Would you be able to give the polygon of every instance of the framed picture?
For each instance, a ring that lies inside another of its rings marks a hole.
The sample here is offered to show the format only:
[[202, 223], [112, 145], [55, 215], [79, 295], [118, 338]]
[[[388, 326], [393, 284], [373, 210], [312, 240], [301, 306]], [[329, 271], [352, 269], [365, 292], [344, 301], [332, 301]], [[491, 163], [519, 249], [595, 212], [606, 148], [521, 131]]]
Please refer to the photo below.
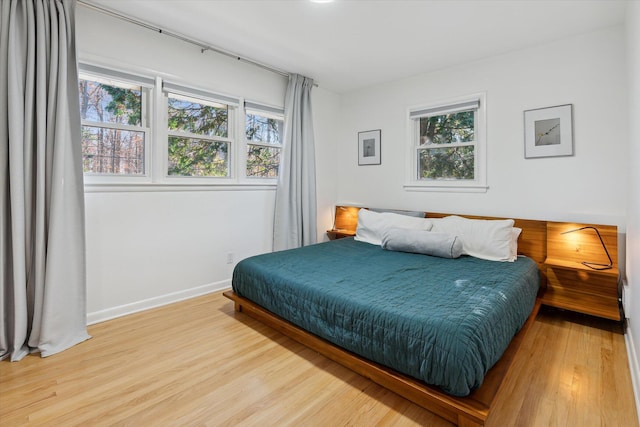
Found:
[[381, 130], [377, 130], [372, 130], [358, 133], [358, 165], [381, 165]]
[[525, 158], [553, 157], [558, 156], [569, 156], [573, 155], [573, 133], [572, 104], [563, 105], [531, 110], [524, 111], [525, 149]]

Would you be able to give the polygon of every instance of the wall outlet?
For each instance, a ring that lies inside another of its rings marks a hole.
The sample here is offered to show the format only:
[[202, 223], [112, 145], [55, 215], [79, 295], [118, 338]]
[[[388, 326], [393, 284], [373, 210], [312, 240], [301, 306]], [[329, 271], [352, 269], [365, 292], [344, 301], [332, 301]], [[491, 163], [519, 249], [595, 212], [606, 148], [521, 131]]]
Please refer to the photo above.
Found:
[[228, 252], [227, 255], [227, 264], [233, 264], [234, 260], [234, 254], [232, 252]]

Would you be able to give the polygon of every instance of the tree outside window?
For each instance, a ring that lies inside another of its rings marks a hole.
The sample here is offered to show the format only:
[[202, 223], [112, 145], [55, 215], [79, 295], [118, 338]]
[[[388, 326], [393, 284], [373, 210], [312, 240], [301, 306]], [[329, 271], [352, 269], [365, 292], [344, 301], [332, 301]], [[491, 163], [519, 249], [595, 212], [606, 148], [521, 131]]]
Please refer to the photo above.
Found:
[[143, 175], [145, 171], [145, 148], [147, 128], [144, 127], [143, 102], [143, 87], [123, 83], [111, 82], [107, 84], [86, 77], [79, 80], [80, 107], [82, 126], [82, 143], [83, 169], [85, 173], [92, 174], [123, 175]]
[[282, 146], [282, 139], [284, 123], [282, 117], [274, 117], [261, 114], [259, 112], [247, 111], [245, 124], [245, 134], [247, 142], [247, 152], [246, 177], [263, 178], [274, 178], [278, 176], [278, 171], [280, 159], [280, 154]]
[[486, 158], [487, 150], [486, 127], [486, 93], [478, 93], [445, 100], [408, 109], [408, 123], [410, 127], [411, 143], [407, 145], [407, 167], [404, 188], [408, 191], [423, 191], [484, 192], [488, 190], [487, 183]]
[[229, 108], [225, 105], [193, 100], [181, 97], [168, 96], [168, 176], [210, 177], [229, 177], [229, 141], [227, 140], [229, 124]]
[[475, 111], [465, 111], [455, 113], [419, 118], [418, 179], [452, 179], [473, 180], [475, 176]]

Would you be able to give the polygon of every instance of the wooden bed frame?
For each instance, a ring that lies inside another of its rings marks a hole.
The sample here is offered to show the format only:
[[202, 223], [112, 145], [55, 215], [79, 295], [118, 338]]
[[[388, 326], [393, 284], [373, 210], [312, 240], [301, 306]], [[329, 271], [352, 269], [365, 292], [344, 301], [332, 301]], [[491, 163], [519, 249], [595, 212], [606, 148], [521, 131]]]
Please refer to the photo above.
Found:
[[[514, 338], [500, 360], [489, 370], [481, 386], [466, 397], [458, 397], [447, 394], [435, 387], [359, 356], [304, 330], [247, 299], [237, 295], [232, 291], [227, 291], [222, 294], [235, 302], [235, 311], [244, 313], [284, 334], [323, 355], [453, 423], [461, 427], [483, 426], [489, 414], [490, 410], [510, 367], [527, 332], [533, 323], [540, 307], [540, 299], [537, 300], [533, 310], [522, 329]], [[515, 226], [523, 229], [518, 242], [518, 253], [532, 258], [541, 266], [546, 258], [546, 221], [515, 219]], [[539, 268], [541, 273], [541, 291], [545, 286], [544, 268]], [[426, 213], [425, 216], [435, 218], [449, 215], [437, 213]], [[464, 216], [468, 218], [479, 219], [500, 219], [502, 218], [470, 216]]]

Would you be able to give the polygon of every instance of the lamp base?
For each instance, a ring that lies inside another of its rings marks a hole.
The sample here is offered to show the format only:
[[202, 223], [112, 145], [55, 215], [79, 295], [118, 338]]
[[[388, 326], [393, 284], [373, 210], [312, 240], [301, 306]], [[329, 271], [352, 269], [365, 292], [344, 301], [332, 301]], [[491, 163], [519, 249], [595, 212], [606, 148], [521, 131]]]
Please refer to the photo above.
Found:
[[612, 263], [608, 264], [603, 264], [588, 262], [582, 262], [582, 264], [594, 270], [603, 270], [612, 269]]

